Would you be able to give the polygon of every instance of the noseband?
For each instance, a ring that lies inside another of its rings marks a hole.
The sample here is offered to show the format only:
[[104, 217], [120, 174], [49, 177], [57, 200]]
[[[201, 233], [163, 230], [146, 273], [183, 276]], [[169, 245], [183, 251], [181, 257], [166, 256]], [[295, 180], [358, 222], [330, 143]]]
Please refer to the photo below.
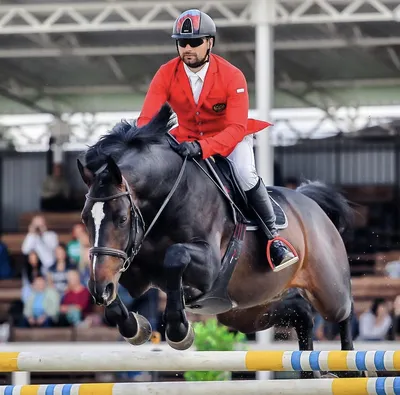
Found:
[[[116, 257], [123, 260], [123, 264], [119, 272], [125, 272], [129, 267], [131, 263], [140, 250], [143, 242], [163, 211], [165, 207], [172, 197], [178, 186], [183, 176], [187, 161], [187, 157], [185, 157], [178, 176], [175, 183], [147, 230], [142, 214], [138, 206], [134, 203], [130, 187], [124, 176], [122, 179], [126, 190], [110, 196], [104, 197], [96, 197], [92, 196], [88, 193], [85, 199], [95, 202], [105, 202], [126, 196], [128, 197], [129, 201], [131, 217], [130, 219], [131, 224], [128, 243], [126, 249], [122, 250], [109, 247], [93, 247], [89, 249], [89, 254], [98, 256], [103, 255]], [[103, 170], [103, 167], [96, 172]]]
[[[129, 201], [131, 217], [131, 224], [128, 244], [125, 251], [109, 247], [93, 247], [89, 249], [89, 255], [106, 255], [116, 257], [122, 259], [124, 262], [120, 271], [123, 272], [127, 270], [131, 262], [138, 252], [143, 241], [138, 236], [140, 230], [143, 235], [145, 228], [145, 223], [140, 210], [135, 204], [133, 200], [131, 191], [128, 183], [123, 177], [123, 182], [126, 190], [110, 196], [104, 197], [94, 197], [87, 194], [86, 199], [95, 202], [105, 202], [126, 196], [128, 197]], [[127, 252], [131, 245], [131, 250], [129, 256]]]

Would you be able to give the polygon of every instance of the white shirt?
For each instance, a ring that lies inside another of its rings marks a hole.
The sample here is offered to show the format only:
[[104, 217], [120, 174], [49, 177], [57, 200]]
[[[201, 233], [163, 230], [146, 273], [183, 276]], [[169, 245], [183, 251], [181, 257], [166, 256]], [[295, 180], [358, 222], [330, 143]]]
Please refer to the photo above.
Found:
[[32, 250], [35, 251], [43, 265], [42, 270], [43, 270], [43, 274], [47, 273], [49, 267], [54, 264], [55, 260], [55, 250], [58, 244], [58, 237], [56, 233], [52, 231], [45, 231], [42, 236], [32, 233], [28, 233], [23, 242], [22, 247], [22, 251], [25, 255], [29, 254]]
[[195, 73], [184, 63], [184, 68], [187, 75], [190, 81], [190, 83], [192, 90], [194, 100], [197, 105], [198, 101], [198, 100], [203, 87], [204, 82], [209, 66], [209, 62], [207, 62], [202, 69]]

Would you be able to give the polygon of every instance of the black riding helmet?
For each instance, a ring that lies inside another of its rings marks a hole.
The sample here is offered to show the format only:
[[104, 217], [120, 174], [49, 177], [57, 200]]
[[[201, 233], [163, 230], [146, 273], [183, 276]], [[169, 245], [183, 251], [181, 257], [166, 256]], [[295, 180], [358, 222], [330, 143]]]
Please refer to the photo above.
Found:
[[[211, 37], [213, 38], [213, 47], [215, 43], [216, 27], [212, 18], [205, 13], [197, 9], [191, 9], [182, 13], [176, 20], [173, 26], [172, 38], [176, 39], [176, 44], [178, 53], [179, 55], [178, 42], [180, 40], [186, 40], [206, 38]], [[193, 64], [191, 64], [191, 67], [196, 68], [201, 66], [210, 60], [210, 46], [204, 58]], [[183, 45], [187, 45], [185, 42]]]
[[203, 12], [197, 9], [192, 9], [185, 11], [178, 17], [174, 23], [173, 27], [172, 38], [177, 39], [186, 39], [208, 37], [212, 37], [215, 45], [216, 26], [214, 22], [210, 16]]

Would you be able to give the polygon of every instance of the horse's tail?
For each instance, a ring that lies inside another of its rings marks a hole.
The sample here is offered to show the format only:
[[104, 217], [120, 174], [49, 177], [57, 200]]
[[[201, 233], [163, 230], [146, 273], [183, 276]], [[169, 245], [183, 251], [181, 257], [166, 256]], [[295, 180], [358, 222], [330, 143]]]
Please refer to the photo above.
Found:
[[332, 187], [318, 181], [304, 181], [296, 190], [299, 192], [315, 201], [323, 210], [328, 216], [340, 233], [344, 233], [348, 229], [352, 227], [354, 218], [354, 213], [346, 198]]

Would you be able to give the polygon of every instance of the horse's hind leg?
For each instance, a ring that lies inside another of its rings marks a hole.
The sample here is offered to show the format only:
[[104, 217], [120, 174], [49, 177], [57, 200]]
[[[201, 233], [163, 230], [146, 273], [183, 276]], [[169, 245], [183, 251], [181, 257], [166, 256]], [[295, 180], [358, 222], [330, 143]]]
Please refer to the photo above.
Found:
[[[339, 323], [339, 328], [341, 343], [341, 349], [344, 350], [350, 350], [350, 351], [354, 350], [352, 331], [352, 326], [351, 322], [353, 317], [353, 310], [352, 314], [344, 320]], [[370, 371], [365, 371], [361, 373], [359, 372], [344, 372], [341, 374], [345, 377], [358, 377], [362, 375], [362, 373], [367, 377], [377, 377], [376, 372]]]
[[[295, 329], [298, 338], [299, 350], [304, 351], [313, 351], [313, 314], [312, 309], [308, 301], [303, 298], [297, 290], [292, 290], [292, 295], [287, 298], [278, 304], [274, 312], [274, 325], [278, 325], [292, 327]], [[300, 374], [301, 378], [320, 378], [321, 376], [320, 371], [302, 371]]]
[[[336, 269], [329, 273], [325, 273], [314, 268], [314, 271], [309, 273], [309, 278], [313, 280], [309, 285], [309, 290], [305, 291], [307, 298], [325, 320], [339, 324], [342, 351], [343, 350], [353, 350], [353, 339], [351, 326], [353, 305], [351, 294], [350, 274], [342, 267], [343, 271], [338, 270], [341, 266], [336, 262], [332, 262], [332, 269]], [[361, 372], [352, 372], [338, 372], [340, 376], [349, 377], [359, 377]], [[313, 283], [319, 285], [313, 287]], [[325, 261], [330, 262], [327, 258]]]
[[[354, 350], [352, 331], [351, 325], [352, 317], [351, 313], [347, 318], [340, 322], [339, 323], [339, 329], [341, 344], [341, 350], [347, 350], [351, 351]], [[340, 376], [347, 378], [354, 377], [360, 377], [360, 372], [349, 372], [340, 372]]]

